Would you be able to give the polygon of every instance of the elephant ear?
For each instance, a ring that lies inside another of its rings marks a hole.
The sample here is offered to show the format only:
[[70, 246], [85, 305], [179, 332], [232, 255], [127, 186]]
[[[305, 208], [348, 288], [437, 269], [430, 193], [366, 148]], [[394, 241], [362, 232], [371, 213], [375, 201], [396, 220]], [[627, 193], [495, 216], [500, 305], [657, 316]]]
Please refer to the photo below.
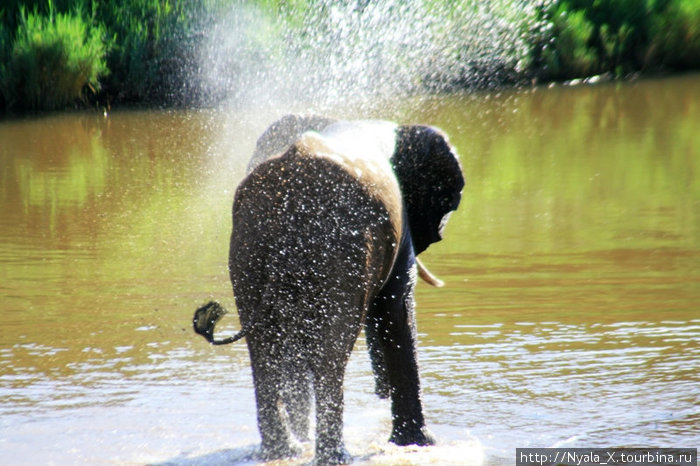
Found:
[[320, 131], [337, 120], [315, 115], [305, 115], [289, 114], [272, 123], [258, 139], [254, 153], [247, 167], [247, 174], [251, 173], [256, 166], [271, 157], [279, 154], [287, 150], [305, 131]]
[[397, 139], [395, 153], [390, 159], [401, 188], [416, 256], [425, 250], [429, 245], [442, 239], [442, 232], [450, 213], [458, 207], [465, 182], [461, 167], [455, 151], [449, 142], [447, 136], [435, 127], [415, 125], [411, 126], [398, 126], [397, 131]]

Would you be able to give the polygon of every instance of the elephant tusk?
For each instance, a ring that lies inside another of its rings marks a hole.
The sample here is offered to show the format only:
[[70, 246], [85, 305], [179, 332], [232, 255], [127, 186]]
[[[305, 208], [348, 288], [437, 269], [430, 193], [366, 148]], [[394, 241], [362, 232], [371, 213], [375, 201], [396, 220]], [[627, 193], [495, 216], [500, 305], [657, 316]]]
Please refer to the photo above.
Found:
[[416, 256], [416, 264], [418, 269], [418, 273], [421, 279], [422, 279], [429, 284], [435, 287], [444, 287], [444, 282], [431, 273]]

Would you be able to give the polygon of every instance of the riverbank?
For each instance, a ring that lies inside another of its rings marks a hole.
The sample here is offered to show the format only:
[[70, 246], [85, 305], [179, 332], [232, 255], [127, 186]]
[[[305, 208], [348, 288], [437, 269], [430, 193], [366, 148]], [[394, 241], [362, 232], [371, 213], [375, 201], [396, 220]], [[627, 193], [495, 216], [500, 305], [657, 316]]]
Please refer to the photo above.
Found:
[[279, 95], [298, 95], [312, 89], [328, 98], [349, 93], [390, 94], [521, 85], [589, 78], [596, 75], [616, 80], [643, 74], [671, 73], [700, 68], [700, 0], [662, 0], [646, 2], [642, 9], [633, 1], [542, 0], [534, 3], [515, 0], [465, 1], [448, 7], [432, 0], [410, 5], [400, 1], [333, 2], [325, 0], [274, 1], [196, 0], [130, 0], [116, 3], [81, 0], [26, 1], [11, 0], [0, 14], [0, 112], [20, 112], [94, 106], [107, 108], [124, 105], [171, 106], [211, 106], [222, 100], [246, 98], [253, 94], [274, 88]]

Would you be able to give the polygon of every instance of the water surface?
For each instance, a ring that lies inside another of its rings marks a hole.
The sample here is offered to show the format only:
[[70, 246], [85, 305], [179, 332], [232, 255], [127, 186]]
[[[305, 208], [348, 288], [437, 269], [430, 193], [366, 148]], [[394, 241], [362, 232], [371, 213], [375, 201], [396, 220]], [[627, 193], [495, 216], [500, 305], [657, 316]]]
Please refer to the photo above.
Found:
[[[424, 262], [448, 284], [441, 290], [418, 286], [419, 351], [426, 416], [442, 445], [424, 450], [391, 448], [385, 441], [390, 431], [389, 405], [375, 398], [365, 347], [360, 339], [347, 373], [345, 428], [348, 447], [360, 462], [423, 464], [512, 464], [515, 447], [700, 446], [700, 131], [700, 76], [692, 76], [618, 84], [417, 98], [368, 111], [334, 108], [330, 114], [339, 117], [376, 117], [441, 126], [459, 151], [467, 179], [463, 203], [446, 230], [446, 239], [425, 253]], [[8, 464], [243, 463], [259, 442], [251, 377], [244, 345], [211, 348], [190, 330], [193, 309], [210, 298], [234, 308], [226, 268], [231, 201], [258, 133], [285, 109], [277, 113], [244, 111], [123, 111], [108, 115], [68, 114], [0, 122], [0, 456]]]

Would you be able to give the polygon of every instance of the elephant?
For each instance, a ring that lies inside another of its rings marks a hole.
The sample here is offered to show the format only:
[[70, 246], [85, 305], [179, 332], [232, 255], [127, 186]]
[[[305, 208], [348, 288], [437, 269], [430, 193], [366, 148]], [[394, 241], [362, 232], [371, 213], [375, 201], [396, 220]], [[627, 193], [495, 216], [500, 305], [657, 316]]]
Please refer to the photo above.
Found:
[[319, 464], [341, 464], [352, 460], [343, 443], [343, 383], [347, 361], [360, 332], [364, 328], [375, 381], [375, 394], [391, 399], [392, 427], [389, 441], [399, 445], [433, 445], [435, 440], [425, 425], [417, 361], [414, 290], [418, 275], [436, 287], [442, 284], [418, 261], [417, 256], [442, 237], [446, 222], [459, 205], [465, 181], [456, 152], [441, 129], [420, 125], [402, 125], [380, 120], [339, 121], [324, 117], [287, 115], [271, 125], [259, 138], [246, 175], [236, 190], [232, 211], [233, 224], [228, 266], [242, 330], [232, 338], [215, 340], [214, 324], [226, 311], [214, 301], [195, 311], [194, 329], [214, 344], [229, 343], [245, 337], [251, 362], [263, 459], [268, 460], [299, 455], [299, 441], [309, 441], [311, 404], [314, 399], [316, 420], [315, 457]]

